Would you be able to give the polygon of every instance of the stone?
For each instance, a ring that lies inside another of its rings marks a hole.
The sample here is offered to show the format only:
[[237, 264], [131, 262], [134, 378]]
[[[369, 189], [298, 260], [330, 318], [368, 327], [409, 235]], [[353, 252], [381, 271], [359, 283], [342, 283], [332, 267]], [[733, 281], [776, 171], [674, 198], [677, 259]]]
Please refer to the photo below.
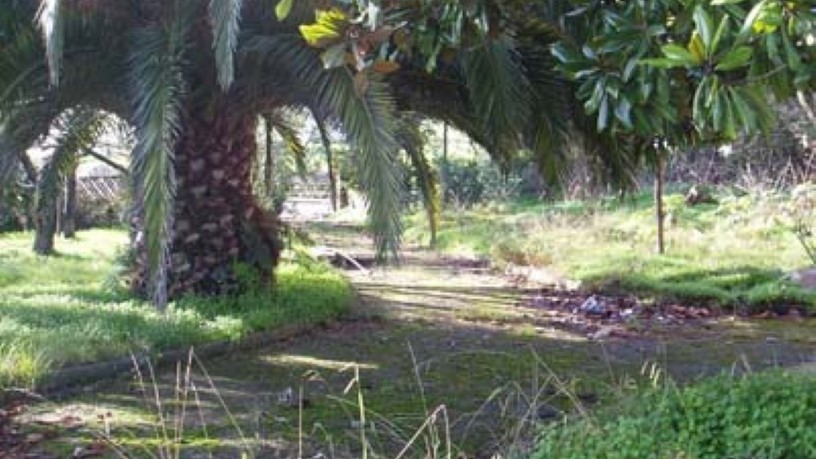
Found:
[[585, 314], [590, 315], [605, 315], [607, 312], [607, 308], [605, 304], [598, 298], [594, 295], [592, 295], [585, 300], [583, 304], [578, 309]]

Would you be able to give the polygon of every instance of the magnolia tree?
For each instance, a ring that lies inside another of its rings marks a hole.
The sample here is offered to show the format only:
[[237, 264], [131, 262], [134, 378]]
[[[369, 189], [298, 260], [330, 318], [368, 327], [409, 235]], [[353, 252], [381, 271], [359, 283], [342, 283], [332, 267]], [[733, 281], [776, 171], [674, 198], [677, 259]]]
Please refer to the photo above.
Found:
[[655, 195], [658, 230], [658, 252], [663, 252], [662, 176], [666, 155], [673, 150], [702, 143], [715, 144], [731, 141], [738, 136], [767, 132], [773, 123], [771, 106], [774, 102], [812, 90], [816, 75], [816, 10], [812, 1], [791, 2], [767, 0], [756, 2], [737, 0], [656, 0], [623, 2], [573, 2], [576, 8], [564, 17], [564, 23], [574, 31], [552, 48], [559, 61], [559, 69], [575, 83], [576, 93], [586, 112], [595, 118], [597, 130], [612, 137], [617, 148], [609, 154], [621, 155], [634, 163], [644, 156], [655, 166]]

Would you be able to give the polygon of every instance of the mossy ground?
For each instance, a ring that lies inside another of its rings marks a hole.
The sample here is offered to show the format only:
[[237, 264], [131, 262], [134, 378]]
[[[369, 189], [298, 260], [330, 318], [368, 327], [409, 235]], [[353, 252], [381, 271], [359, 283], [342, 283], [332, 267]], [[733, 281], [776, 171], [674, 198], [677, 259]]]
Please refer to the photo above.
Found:
[[[439, 415], [433, 433], [422, 435], [410, 457], [420, 457], [440, 439], [443, 450], [449, 429], [451, 441], [469, 457], [481, 457], [498, 448], [506, 449], [527, 438], [519, 433], [539, 422], [550, 422], [557, 413], [602, 404], [649, 381], [657, 369], [682, 382], [721, 372], [742, 371], [801, 362], [816, 354], [812, 321], [759, 321], [725, 317], [705, 324], [655, 330], [635, 338], [591, 341], [583, 334], [549, 326], [547, 312], [527, 306], [528, 292], [514, 288], [505, 279], [428, 251], [408, 250], [401, 266], [367, 273], [348, 271], [360, 298], [349, 318], [295, 339], [250, 353], [204, 362], [209, 379], [197, 365], [193, 372], [202, 399], [200, 410], [192, 403], [187, 409], [187, 427], [181, 447], [185, 457], [198, 457], [205, 451], [220, 457], [235, 457], [246, 442], [264, 457], [297, 457], [300, 443], [307, 458], [321, 452], [328, 457], [359, 457], [364, 440], [377, 457], [395, 457], [434, 409], [444, 404], [448, 420]], [[28, 419], [79, 409], [86, 424], [52, 441], [47, 448], [69, 448], [90, 440], [92, 434], [101, 432], [105, 425], [96, 415], [110, 412], [111, 437], [140, 458], [144, 449], [155, 452], [161, 443], [150, 425], [157, 421], [151, 395], [146, 402], [130, 380], [120, 381], [95, 394], [37, 406]], [[325, 229], [317, 239], [353, 252], [364, 238], [361, 228]], [[165, 407], [174, 406], [175, 369], [161, 369], [158, 381]], [[361, 439], [359, 395], [363, 401], [367, 422]], [[299, 407], [301, 389], [306, 403]], [[170, 415], [164, 425], [174, 425]]]

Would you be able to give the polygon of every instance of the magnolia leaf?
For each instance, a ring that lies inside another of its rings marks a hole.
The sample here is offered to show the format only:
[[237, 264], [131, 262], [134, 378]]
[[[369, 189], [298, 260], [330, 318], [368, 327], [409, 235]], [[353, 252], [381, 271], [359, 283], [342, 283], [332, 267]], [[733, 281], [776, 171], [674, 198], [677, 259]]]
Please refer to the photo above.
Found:
[[552, 55], [562, 63], [582, 60], [582, 57], [575, 51], [562, 42], [560, 42], [555, 45], [551, 47], [551, 51]]
[[343, 40], [346, 30], [349, 25], [349, 21], [348, 17], [342, 10], [336, 9], [330, 10], [319, 10], [316, 14], [316, 21], [314, 24], [302, 25], [299, 27], [301, 35], [310, 46], [322, 48], [327, 48]]
[[639, 62], [636, 58], [630, 58], [627, 62], [622, 73], [622, 79], [624, 83], [628, 82], [633, 76]]
[[720, 71], [729, 71], [746, 65], [750, 60], [753, 55], [753, 49], [748, 46], [738, 46], [725, 55], [722, 59], [720, 59], [715, 67], [715, 70]]
[[602, 132], [608, 127], [609, 121], [609, 98], [606, 96], [604, 96], [601, 101], [600, 106], [598, 112], [597, 124], [597, 128], [598, 132]]
[[633, 126], [631, 115], [632, 103], [625, 97], [621, 97], [617, 104], [615, 108], [615, 116], [626, 128], [631, 129]]
[[765, 6], [768, 0], [763, 0], [759, 2], [752, 8], [747, 16], [739, 33], [739, 37], [743, 39], [748, 36], [753, 29], [754, 28], [754, 24]]
[[276, 6], [275, 11], [277, 17], [279, 21], [285, 20], [289, 15], [293, 6], [294, 0], [280, 0]]
[[394, 72], [400, 69], [400, 65], [396, 62], [388, 60], [376, 60], [371, 66], [372, 70], [377, 73], [382, 74], [389, 74]]
[[798, 71], [802, 66], [802, 62], [801, 57], [795, 48], [786, 30], [783, 27], [782, 32], [782, 36], [783, 44], [785, 51], [786, 59], [787, 63], [791, 70]]
[[643, 65], [647, 65], [652, 67], [664, 69], [668, 69], [680, 67], [684, 67], [686, 65], [682, 62], [679, 62], [671, 59], [665, 58], [648, 58], [646, 59], [642, 59], [638, 62]]
[[722, 19], [715, 33], [711, 43], [709, 51], [710, 55], [715, 54], [718, 50], [719, 44], [723, 37], [729, 35], [730, 25], [730, 21], [727, 15], [722, 17]]
[[696, 30], [692, 35], [691, 39], [688, 45], [688, 49], [694, 56], [697, 60], [702, 61], [707, 57], [707, 52], [706, 47], [708, 46], [704, 44], [704, 41]]
[[710, 51], [711, 46], [714, 34], [714, 27], [712, 18], [701, 6], [697, 6], [694, 11], [693, 18], [698, 32], [704, 46], [705, 50]]
[[666, 44], [661, 49], [662, 51], [667, 58], [687, 66], [698, 66], [702, 61], [686, 49], [676, 44]]

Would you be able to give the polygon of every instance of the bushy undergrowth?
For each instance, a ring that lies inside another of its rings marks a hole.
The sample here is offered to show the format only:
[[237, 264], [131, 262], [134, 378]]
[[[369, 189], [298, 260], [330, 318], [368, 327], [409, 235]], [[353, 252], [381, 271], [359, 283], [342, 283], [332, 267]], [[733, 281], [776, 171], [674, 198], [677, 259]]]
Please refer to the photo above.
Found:
[[185, 298], [172, 305], [165, 316], [157, 312], [148, 304], [132, 298], [125, 292], [104, 288], [105, 280], [113, 269], [116, 250], [126, 240], [124, 232], [95, 230], [81, 233], [76, 241], [59, 241], [60, 254], [46, 259], [30, 254], [30, 235], [15, 234], [0, 236], [0, 387], [30, 386], [52, 369], [67, 365], [125, 356], [130, 352], [153, 352], [219, 340], [237, 340], [251, 333], [285, 325], [318, 323], [339, 316], [349, 307], [352, 296], [351, 287], [341, 275], [319, 265], [309, 264], [289, 264], [279, 267], [274, 291], [250, 290], [240, 296], [229, 298]]
[[[499, 269], [508, 264], [539, 266], [563, 277], [580, 281], [588, 289], [613, 290], [666, 300], [751, 310], [816, 304], [816, 295], [785, 281], [786, 272], [811, 264], [794, 231], [799, 222], [813, 225], [814, 213], [801, 200], [800, 193], [741, 194], [720, 193], [717, 204], [686, 205], [681, 192], [666, 196], [667, 222], [667, 254], [655, 254], [656, 228], [651, 197], [646, 194], [623, 200], [613, 198], [585, 202], [488, 204], [468, 211], [444, 212], [437, 243], [443, 251], [488, 257]], [[425, 232], [425, 221], [418, 215], [411, 218], [406, 239], [420, 241]]]
[[644, 459], [655, 458], [718, 459], [722, 458], [803, 459], [816, 457], [816, 381], [812, 375], [794, 374], [773, 371], [738, 378], [722, 376], [680, 389], [670, 388], [654, 389], [624, 403], [617, 411], [599, 415], [598, 421], [582, 420], [550, 428], [541, 435], [533, 459]]

